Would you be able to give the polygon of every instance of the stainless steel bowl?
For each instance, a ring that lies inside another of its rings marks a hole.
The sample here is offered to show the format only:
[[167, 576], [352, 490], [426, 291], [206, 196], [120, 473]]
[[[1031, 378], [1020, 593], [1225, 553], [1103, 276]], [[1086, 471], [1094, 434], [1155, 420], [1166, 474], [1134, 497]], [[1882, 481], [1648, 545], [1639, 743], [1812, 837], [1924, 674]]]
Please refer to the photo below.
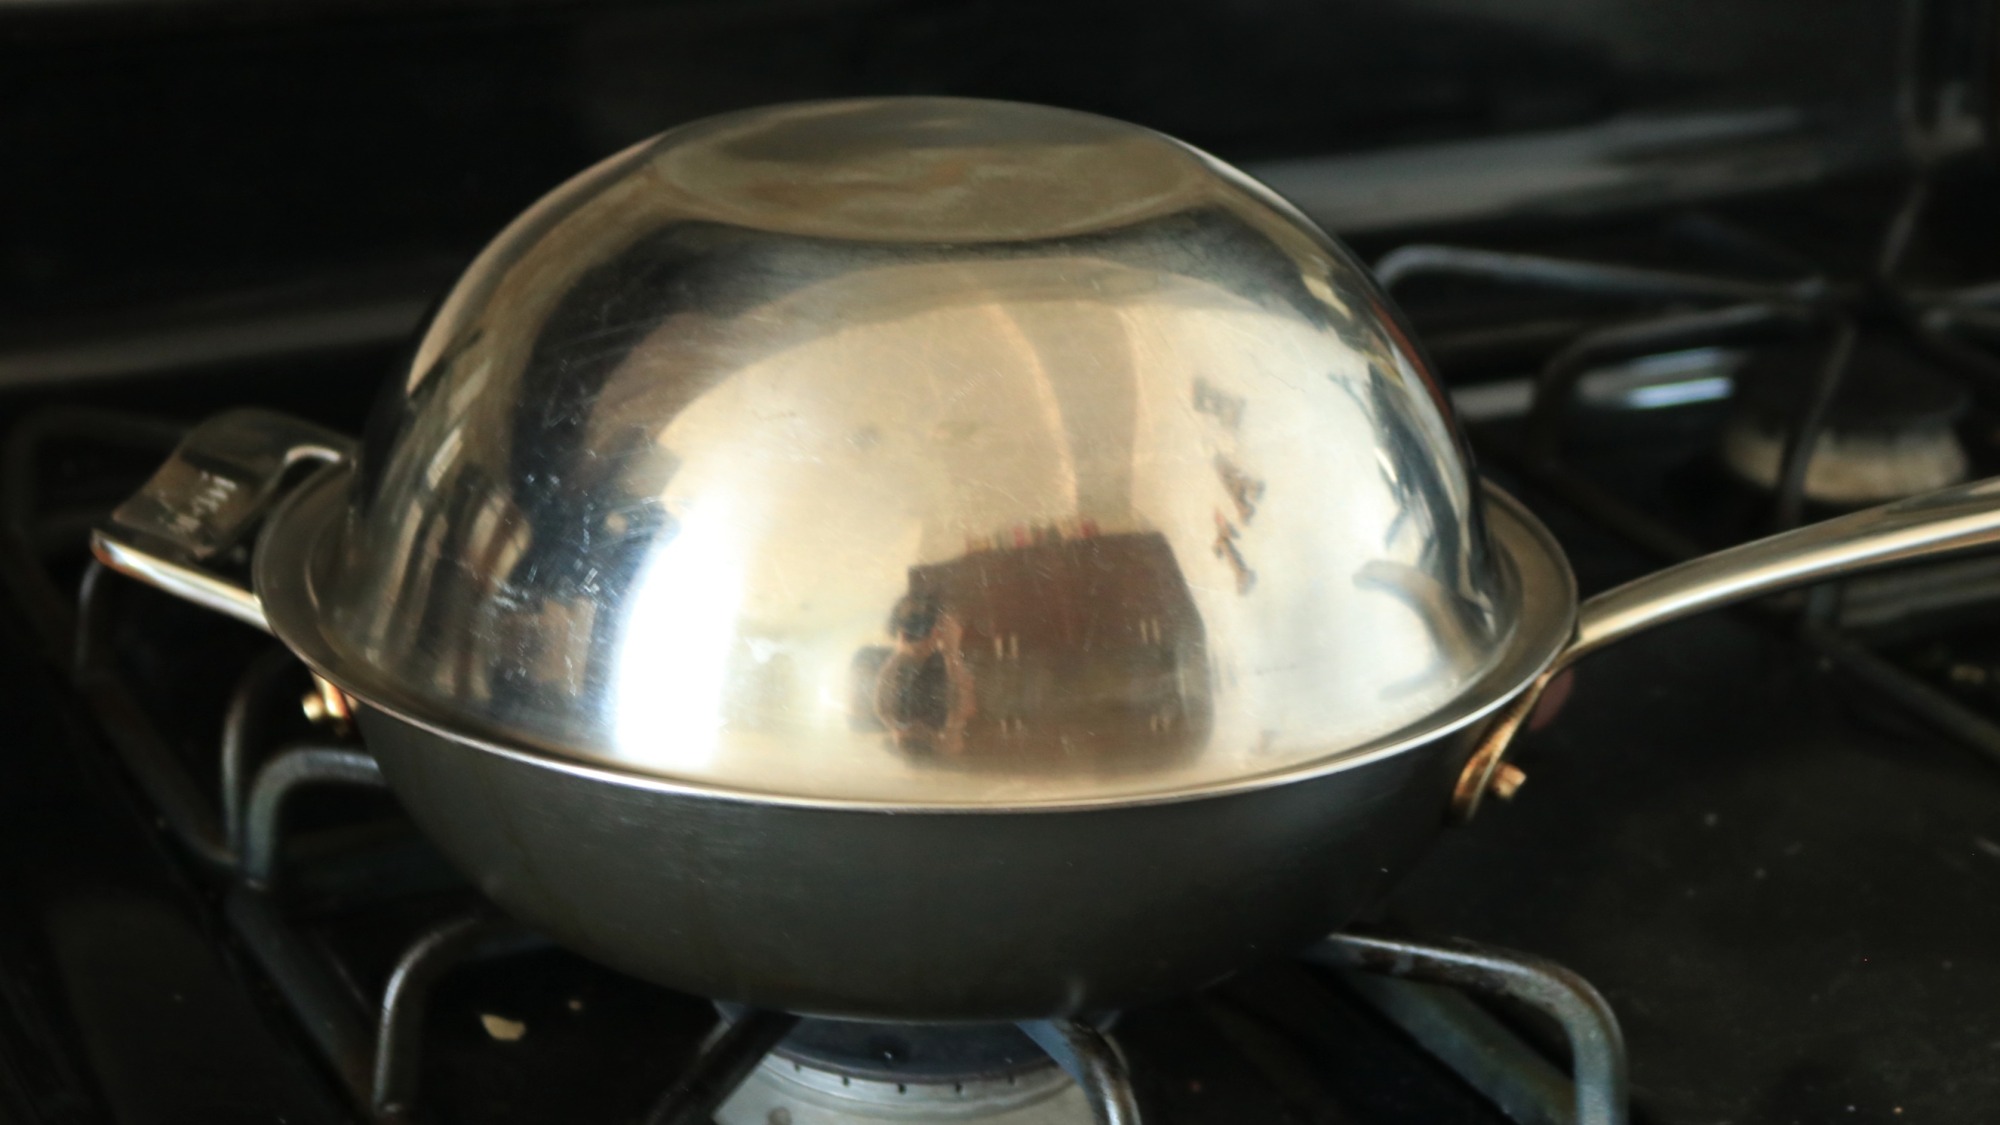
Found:
[[806, 104], [727, 115], [675, 130], [611, 158], [552, 193], [499, 237], [452, 291], [362, 453], [344, 518], [320, 540], [307, 639], [358, 692], [439, 728], [703, 787], [781, 799], [927, 807], [1066, 804], [1207, 791], [1456, 723], [1517, 684], [1476, 687], [1515, 638], [1520, 590], [1490, 545], [1478, 492], [1427, 364], [1354, 258], [1279, 198], [1211, 157], [1155, 132], [1079, 112], [978, 100], [907, 99]]

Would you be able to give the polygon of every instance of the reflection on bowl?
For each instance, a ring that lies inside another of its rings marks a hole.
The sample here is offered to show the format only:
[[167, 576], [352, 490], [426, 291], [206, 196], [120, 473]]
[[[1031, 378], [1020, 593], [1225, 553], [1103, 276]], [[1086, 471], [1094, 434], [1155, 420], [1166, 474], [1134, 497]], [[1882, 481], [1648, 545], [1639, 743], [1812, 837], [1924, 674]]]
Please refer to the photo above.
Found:
[[1160, 765], [1203, 743], [1211, 725], [1209, 671], [1203, 626], [1167, 539], [1156, 533], [1100, 534], [1088, 523], [1071, 528], [1019, 528], [946, 563], [915, 567], [889, 624], [890, 644], [864, 650], [854, 659], [856, 724], [884, 730], [900, 752], [941, 765], [969, 768], [1017, 766], [1025, 760], [1090, 762], [1108, 769]]

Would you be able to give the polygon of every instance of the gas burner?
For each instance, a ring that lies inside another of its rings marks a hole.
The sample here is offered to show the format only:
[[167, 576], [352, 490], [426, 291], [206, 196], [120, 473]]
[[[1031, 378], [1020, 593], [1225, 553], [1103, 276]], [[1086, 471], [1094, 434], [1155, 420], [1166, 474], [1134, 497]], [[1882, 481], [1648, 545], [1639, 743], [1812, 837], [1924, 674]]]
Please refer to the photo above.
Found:
[[911, 1123], [976, 1121], [1002, 1125], [1090, 1125], [1093, 1111], [1081, 1090], [1025, 1032], [1012, 1025], [908, 1025], [810, 1019], [801, 1021], [759, 1065], [716, 1114], [717, 1125], [856, 1125], [875, 1122]]
[[[1921, 175], [1911, 181], [1873, 240], [1872, 265], [1861, 275], [1825, 270], [1751, 231], [1703, 224], [1697, 244], [1734, 247], [1722, 257], [1739, 259], [1728, 273], [1706, 273], [1450, 245], [1408, 244], [1379, 258], [1375, 272], [1385, 287], [1402, 294], [1412, 283], [1487, 286], [1501, 292], [1588, 303], [1600, 310], [1590, 319], [1558, 319], [1543, 338], [1547, 343], [1519, 428], [1473, 436], [1498, 461], [1635, 546], [1670, 558], [1700, 555], [1705, 537], [1661, 514], [1658, 465], [1649, 473], [1644, 500], [1570, 461], [1576, 404], [1606, 369], [1637, 360], [1718, 349], [1775, 348], [1739, 375], [1745, 385], [1765, 384], [1763, 401], [1747, 408], [1722, 443], [1724, 461], [1741, 476], [1772, 491], [1771, 516], [1781, 528], [1801, 524], [1807, 502], [1849, 507], [1888, 500], [1963, 480], [1969, 463], [1952, 427], [1969, 405], [1966, 384], [1990, 383], [2000, 365], [1978, 347], [1994, 296], [1991, 283], [1936, 290], [1912, 284], [1900, 270], [1931, 206], [1933, 182]], [[1646, 406], [1709, 399], [1705, 387], [1684, 397], [1647, 397]], [[1932, 368], [1926, 355], [1950, 366], [1950, 372]]]
[[[1053, 1067], [1053, 1061], [1019, 1028], [1010, 1024], [892, 1024], [826, 1019], [803, 1019], [772, 1051], [776, 1060], [856, 1079], [950, 1084], [954, 1082], [1010, 1078]], [[724, 1014], [738, 1018], [742, 1011], [729, 1005]]]
[[[1964, 382], [1930, 363], [1908, 343], [1881, 332], [1859, 333], [1837, 393], [1829, 405], [1802, 486], [1807, 501], [1832, 507], [1863, 507], [1947, 486], [1967, 479], [1969, 460], [1955, 429], [1972, 403]], [[1768, 492], [1777, 490], [1793, 421], [1806, 409], [1826, 358], [1824, 345], [1799, 344], [1760, 351], [1751, 356], [1738, 373], [1736, 402], [1721, 436], [1721, 459], [1736, 476]]]
[[872, 1125], [879, 1123], [981, 1122], [987, 1125], [1091, 1125], [1094, 1110], [1078, 1086], [1050, 1061], [1021, 1073], [949, 1080], [912, 1076], [902, 1081], [852, 1076], [772, 1055], [763, 1062], [715, 1114], [716, 1125]]

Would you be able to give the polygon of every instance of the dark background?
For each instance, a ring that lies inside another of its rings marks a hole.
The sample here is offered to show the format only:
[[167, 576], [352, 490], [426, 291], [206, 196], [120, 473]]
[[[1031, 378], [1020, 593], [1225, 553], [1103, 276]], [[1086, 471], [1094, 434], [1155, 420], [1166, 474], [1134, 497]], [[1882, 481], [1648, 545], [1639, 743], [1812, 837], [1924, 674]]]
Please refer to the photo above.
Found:
[[[323, 293], [429, 293], [519, 208], [580, 168], [629, 143], [705, 113], [773, 101], [867, 94], [950, 93], [1066, 104], [1150, 124], [1238, 161], [1374, 151], [1455, 139], [1573, 128], [1663, 114], [1785, 107], [1874, 161], [1899, 157], [1895, 129], [1923, 36], [1953, 44], [1946, 54], [1991, 52], [1960, 12], [1981, 5], [1779, 0], [1434, 0], [1403, 4], [1285, 0], [1019, 0], [759, 0], [657, 3], [0, 3], [0, 344], [85, 334], [97, 314], [291, 286]], [[1989, 90], [1957, 91], [1955, 98], [1983, 103]]]

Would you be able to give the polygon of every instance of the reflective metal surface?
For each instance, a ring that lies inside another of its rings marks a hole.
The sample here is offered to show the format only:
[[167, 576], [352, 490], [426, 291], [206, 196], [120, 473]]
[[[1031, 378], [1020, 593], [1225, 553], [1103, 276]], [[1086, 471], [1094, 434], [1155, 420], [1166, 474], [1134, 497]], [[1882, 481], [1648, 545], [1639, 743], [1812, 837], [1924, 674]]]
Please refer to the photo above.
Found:
[[967, 807], [1189, 793], [1334, 757], [1434, 720], [1499, 661], [1517, 624], [1519, 592], [1489, 549], [1478, 498], [1435, 383], [1362, 268], [1292, 208], [1215, 160], [1158, 134], [1088, 115], [1005, 103], [907, 99], [786, 106], [701, 121], [631, 149], [556, 190], [501, 236], [457, 285], [363, 444], [348, 512], [323, 549], [309, 598], [351, 689], [441, 728], [700, 786], [775, 797]]
[[258, 597], [241, 582], [215, 573], [210, 567], [226, 550], [239, 546], [270, 510], [288, 471], [303, 463], [336, 464], [352, 459], [352, 439], [282, 413], [243, 407], [208, 418], [189, 434], [143, 489], [113, 511], [110, 531], [94, 536], [93, 548], [106, 564], [193, 602], [257, 627], [268, 629]]

